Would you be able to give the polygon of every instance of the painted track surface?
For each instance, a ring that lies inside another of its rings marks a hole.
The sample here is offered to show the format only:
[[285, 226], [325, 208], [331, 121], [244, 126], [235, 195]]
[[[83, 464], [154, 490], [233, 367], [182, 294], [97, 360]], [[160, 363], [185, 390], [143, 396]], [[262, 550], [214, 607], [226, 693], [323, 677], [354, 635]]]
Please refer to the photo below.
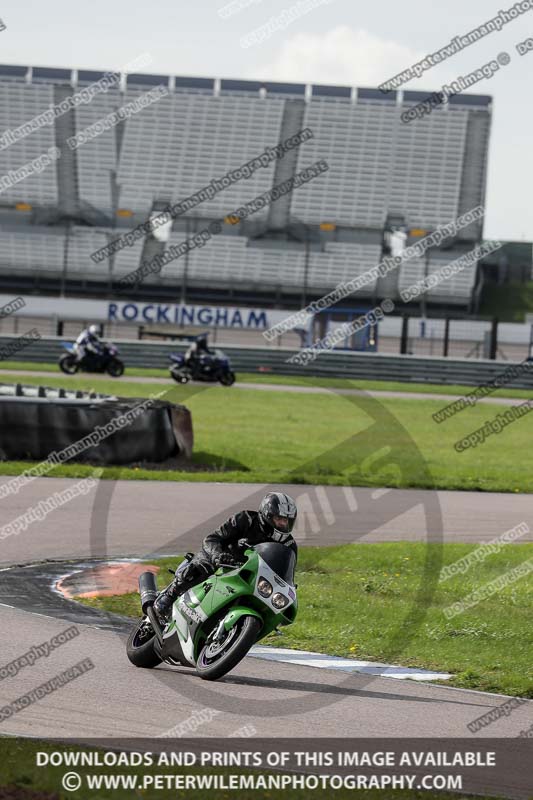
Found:
[[[328, 394], [333, 393], [348, 396], [370, 396], [383, 399], [390, 398], [416, 400], [440, 400], [446, 405], [456, 399], [456, 395], [446, 394], [402, 391], [382, 390], [330, 389], [325, 387], [283, 384], [268, 384], [239, 382], [235, 384], [235, 388], [265, 391], [280, 391], [293, 393], [316, 394]], [[157, 384], [166, 385], [170, 388], [177, 385], [169, 378], [134, 376], [128, 377], [126, 373], [123, 380], [128, 383], [149, 384]], [[27, 370], [6, 370], [3, 374], [0, 370], [0, 375], [30, 376], [47, 378], [56, 377], [66, 377], [61, 373]], [[480, 402], [496, 405], [518, 405], [524, 402], [523, 398], [488, 397], [480, 399]], [[108, 375], [82, 373], [88, 381], [110, 380]], [[190, 382], [190, 386], [207, 386], [203, 383]], [[120, 384], [120, 379], [116, 379], [117, 391]]]
[[[259, 736], [294, 736], [365, 736], [470, 737], [467, 723], [504, 701], [494, 696], [433, 685], [412, 683], [247, 658], [224, 680], [213, 684], [202, 681], [189, 671], [165, 666], [146, 671], [133, 668], [124, 655], [124, 624], [108, 618], [104, 626], [86, 612], [48, 593], [47, 584], [72, 565], [48, 565], [45, 578], [35, 589], [30, 568], [3, 572], [0, 615], [3, 636], [2, 663], [7, 663], [76, 622], [80, 635], [14, 676], [0, 681], [0, 706], [9, 703], [79, 661], [90, 656], [96, 668], [1, 723], [1, 733], [57, 737], [156, 736], [189, 718], [193, 711], [209, 707], [221, 712], [197, 731], [197, 736], [226, 736], [245, 725], [253, 725]], [[261, 486], [102, 482], [97, 495], [77, 498], [20, 534], [2, 540], [2, 563], [25, 564], [44, 559], [82, 558], [108, 555], [146, 555], [158, 552], [181, 552], [188, 547], [197, 547], [202, 535], [231, 510], [262, 491]], [[442, 497], [446, 535], [449, 540], [482, 541], [526, 518], [531, 498], [443, 492]], [[309, 544], [354, 541], [354, 514], [349, 510], [343, 488], [327, 490], [324, 519], [316, 515], [321, 532], [304, 531], [299, 540]], [[422, 493], [381, 491], [381, 496], [362, 513], [367, 515], [366, 530], [372, 529], [372, 509], [383, 508], [385, 494], [403, 515], [398, 522], [416, 538], [425, 538], [414, 502]], [[38, 500], [64, 488], [68, 480], [41, 479], [2, 501], [6, 520], [12, 519]], [[533, 705], [530, 701], [475, 735], [480, 736], [516, 736], [531, 725]], [[392, 522], [390, 531], [374, 531], [371, 539], [401, 538]], [[327, 529], [329, 509], [333, 511], [337, 521]], [[289, 488], [296, 493], [316, 491], [302, 486]], [[353, 497], [358, 498], [374, 490], [353, 490]], [[355, 525], [364, 528], [364, 518]]]

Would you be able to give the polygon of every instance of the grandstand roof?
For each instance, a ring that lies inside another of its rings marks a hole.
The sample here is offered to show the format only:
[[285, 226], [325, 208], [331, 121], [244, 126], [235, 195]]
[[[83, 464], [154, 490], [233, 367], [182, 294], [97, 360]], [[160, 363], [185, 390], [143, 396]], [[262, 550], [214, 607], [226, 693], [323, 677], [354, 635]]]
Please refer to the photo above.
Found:
[[[222, 94], [230, 92], [242, 92], [259, 93], [262, 88], [271, 94], [306, 96], [328, 98], [351, 99], [353, 87], [349, 86], [277, 82], [256, 80], [220, 79], [191, 76], [173, 76], [175, 88], [179, 90], [206, 90], [214, 93], [218, 85]], [[33, 80], [55, 83], [68, 83], [72, 80], [74, 68], [58, 68], [16, 65], [0, 65], [0, 78], [7, 77], [24, 80], [30, 69]], [[396, 103], [400, 92], [392, 91], [385, 93], [376, 88], [358, 87], [356, 93], [357, 100], [380, 101], [386, 103]], [[127, 74], [127, 85], [153, 86], [163, 83], [167, 86], [172, 76], [160, 74], [141, 73]], [[450, 104], [484, 107], [490, 106], [492, 99], [490, 95], [460, 94], [450, 98]], [[79, 69], [77, 73], [78, 83], [96, 81], [112, 70], [98, 71]], [[403, 102], [419, 102], [425, 100], [432, 91], [403, 90]]]

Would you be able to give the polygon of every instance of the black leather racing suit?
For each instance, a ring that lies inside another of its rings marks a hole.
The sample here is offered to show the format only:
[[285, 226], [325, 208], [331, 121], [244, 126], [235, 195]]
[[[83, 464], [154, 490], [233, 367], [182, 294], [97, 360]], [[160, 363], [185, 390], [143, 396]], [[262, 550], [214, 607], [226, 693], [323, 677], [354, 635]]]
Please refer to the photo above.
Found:
[[213, 355], [213, 351], [210, 350], [205, 340], [200, 340], [193, 343], [188, 349], [185, 356], [185, 362], [193, 371], [199, 369], [201, 362], [202, 355]]
[[[174, 580], [165, 590], [165, 594], [174, 601], [178, 596], [216, 571], [218, 558], [223, 562], [224, 553], [229, 553], [238, 559], [242, 559], [242, 549], [238, 546], [239, 539], [246, 539], [252, 546], [264, 542], [271, 541], [271, 535], [265, 530], [257, 511], [250, 511], [244, 510], [234, 515], [204, 539], [202, 548], [187, 565], [178, 571]], [[291, 534], [285, 534], [283, 543], [292, 549], [297, 559], [297, 545]]]

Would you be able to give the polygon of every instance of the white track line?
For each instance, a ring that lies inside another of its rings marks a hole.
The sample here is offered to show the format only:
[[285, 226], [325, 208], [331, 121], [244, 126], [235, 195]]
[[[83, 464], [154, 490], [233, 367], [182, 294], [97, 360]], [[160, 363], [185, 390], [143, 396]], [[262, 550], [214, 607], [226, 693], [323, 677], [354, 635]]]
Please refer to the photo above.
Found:
[[362, 661], [304, 651], [255, 645], [248, 655], [253, 657], [312, 667], [331, 669], [346, 672], [358, 672], [378, 676], [422, 681], [435, 680], [446, 680], [452, 677], [450, 673], [435, 672], [375, 662]]

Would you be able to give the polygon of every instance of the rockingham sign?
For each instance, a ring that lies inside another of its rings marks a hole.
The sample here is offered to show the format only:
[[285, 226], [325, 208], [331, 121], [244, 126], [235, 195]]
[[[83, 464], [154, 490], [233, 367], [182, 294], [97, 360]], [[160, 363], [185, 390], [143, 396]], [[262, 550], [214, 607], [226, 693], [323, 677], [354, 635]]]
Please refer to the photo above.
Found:
[[[81, 323], [90, 322], [108, 322], [138, 325], [170, 325], [178, 327], [215, 327], [235, 329], [264, 331], [274, 325], [286, 316], [286, 312], [257, 308], [252, 308], [200, 305], [155, 303], [134, 301], [91, 300], [72, 298], [24, 296], [24, 306], [12, 314], [18, 316], [43, 317], [59, 320], [77, 320]], [[0, 294], [0, 307], [13, 300], [12, 296]]]
[[264, 330], [268, 327], [268, 320], [273, 313], [263, 309], [194, 305], [127, 302], [109, 302], [108, 307], [108, 321], [147, 324], [170, 324], [180, 326], [212, 326], [228, 328], [234, 328]]

